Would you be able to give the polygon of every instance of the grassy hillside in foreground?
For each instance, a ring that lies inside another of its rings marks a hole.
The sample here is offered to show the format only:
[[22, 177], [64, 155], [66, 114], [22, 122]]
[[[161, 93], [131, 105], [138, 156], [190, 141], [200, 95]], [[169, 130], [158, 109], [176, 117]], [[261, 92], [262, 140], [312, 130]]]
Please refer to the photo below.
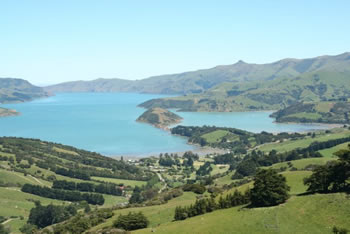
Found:
[[316, 194], [316, 195], [293, 197], [289, 199], [287, 203], [276, 207], [248, 209], [240, 209], [243, 207], [238, 207], [222, 210], [215, 211], [211, 213], [194, 217], [184, 221], [167, 223], [158, 227], [139, 230], [134, 233], [150, 233], [152, 229], [157, 233], [216, 233], [290, 233], [313, 233], [317, 234], [332, 233], [332, 227], [335, 225], [350, 229], [350, 215], [348, 211], [350, 208], [350, 200], [346, 194], [330, 194], [324, 195]]
[[[27, 222], [30, 210], [34, 205], [34, 201], [40, 201], [42, 205], [55, 204], [55, 205], [70, 204], [70, 201], [57, 200], [39, 196], [21, 191], [22, 186], [26, 184], [41, 186], [52, 187], [54, 181], [58, 180], [83, 184], [89, 183], [96, 186], [108, 183], [113, 183], [112, 186], [119, 187], [122, 183], [124, 186], [124, 195], [129, 194], [133, 187], [137, 185], [143, 185], [147, 183], [147, 179], [151, 174], [133, 165], [94, 153], [59, 144], [32, 139], [14, 138], [0, 137], [0, 215], [8, 219], [6, 226], [10, 228], [13, 233], [19, 233], [19, 228]], [[102, 193], [97, 193], [102, 195], [104, 199], [104, 204], [100, 206], [93, 205], [92, 207], [111, 207], [121, 203], [125, 203], [128, 199], [124, 196], [120, 196]], [[141, 181], [131, 179], [143, 179]]]
[[346, 124], [350, 123], [349, 115], [350, 111], [350, 102], [345, 101], [339, 102], [327, 102], [305, 103], [298, 103], [287, 107], [272, 114], [271, 117], [275, 117], [277, 122], [286, 122], [319, 123], [325, 123]]
[[[213, 164], [216, 156], [198, 157], [193, 156], [193, 163], [194, 171], [189, 172], [188, 179], [193, 179], [195, 183], [203, 182], [202, 178], [196, 178], [196, 171], [209, 162], [213, 169], [210, 173], [214, 178], [213, 184], [206, 186], [207, 191], [202, 194], [195, 194], [191, 192], [181, 192], [178, 197], [172, 198], [163, 204], [157, 199], [172, 190], [169, 182], [178, 176], [187, 177], [184, 171], [191, 170], [185, 166], [164, 166], [159, 163], [160, 159], [151, 158], [137, 162], [138, 170], [132, 165], [127, 165], [121, 161], [116, 162], [111, 159], [92, 153], [62, 145], [30, 139], [6, 138], [0, 138], [0, 174], [4, 187], [0, 188], [0, 201], [4, 201], [1, 205], [8, 214], [4, 214], [8, 219], [12, 214], [17, 217], [7, 223], [16, 234], [19, 227], [26, 222], [30, 210], [34, 205], [30, 199], [42, 200], [44, 205], [51, 200], [55, 205], [69, 202], [41, 197], [19, 191], [23, 183], [52, 186], [54, 180], [65, 180], [77, 183], [87, 182], [97, 185], [104, 181], [133, 186], [146, 184], [146, 181], [138, 181], [116, 178], [122, 174], [113, 174], [119, 170], [136, 170], [141, 176], [150, 165], [165, 178], [165, 182], [154, 181], [153, 188], [158, 184], [165, 190], [161, 193], [156, 190], [155, 203], [148, 203], [138, 204], [134, 207], [113, 210], [114, 216], [105, 220], [100, 224], [90, 228], [90, 233], [96, 233], [104, 228], [110, 228], [120, 214], [127, 214], [131, 211], [136, 212], [142, 211], [150, 222], [149, 229], [140, 230], [135, 232], [151, 232], [151, 228], [160, 233], [248, 233], [256, 230], [260, 233], [271, 233], [271, 229], [281, 233], [304, 233], [322, 233], [330, 231], [333, 225], [349, 228], [346, 222], [348, 217], [349, 199], [345, 194], [337, 194], [298, 196], [306, 191], [307, 187], [303, 183], [303, 179], [311, 175], [310, 164], [316, 164], [321, 165], [336, 158], [332, 154], [340, 149], [347, 148], [347, 143], [336, 145], [319, 151], [321, 156], [317, 158], [307, 158], [274, 164], [270, 167], [278, 170], [280, 174], [286, 177], [287, 184], [291, 187], [290, 193], [292, 197], [284, 204], [276, 207], [252, 209], [242, 209], [238, 207], [216, 211], [212, 213], [189, 218], [181, 222], [173, 222], [176, 206], [187, 206], [194, 203], [196, 199], [210, 196], [209, 188], [214, 187], [220, 192], [216, 197], [217, 202], [221, 196], [232, 193], [237, 189], [242, 192], [253, 187], [252, 177], [246, 177], [242, 180], [232, 180], [231, 177], [236, 171], [229, 171], [230, 164]], [[284, 139], [265, 145], [273, 148], [283, 143], [288, 145], [288, 151], [298, 148], [304, 148], [318, 141], [327, 141], [331, 139], [338, 139], [348, 136], [350, 131], [346, 128], [342, 128], [329, 131], [321, 131], [314, 134], [304, 134], [302, 139]], [[83, 169], [91, 173], [89, 178], [73, 178], [71, 174], [65, 175], [56, 174], [52, 164], [68, 169]], [[105, 202], [102, 206], [92, 205], [92, 216], [96, 209], [111, 207], [117, 204], [127, 202], [127, 197], [103, 194]], [[214, 134], [205, 135], [208, 139], [214, 142], [226, 132], [214, 130]], [[128, 188], [125, 192], [130, 196], [132, 188]], [[185, 158], [179, 157], [179, 163], [185, 162]], [[20, 205], [24, 207], [21, 211], [17, 209]], [[217, 221], [216, 217], [220, 217], [222, 222]], [[276, 222], [278, 227], [271, 228]], [[345, 206], [336, 210], [337, 206]], [[198, 227], [204, 221], [205, 225]], [[171, 158], [176, 155], [167, 155]], [[321, 220], [322, 225], [316, 220]], [[271, 217], [276, 217], [271, 221]]]

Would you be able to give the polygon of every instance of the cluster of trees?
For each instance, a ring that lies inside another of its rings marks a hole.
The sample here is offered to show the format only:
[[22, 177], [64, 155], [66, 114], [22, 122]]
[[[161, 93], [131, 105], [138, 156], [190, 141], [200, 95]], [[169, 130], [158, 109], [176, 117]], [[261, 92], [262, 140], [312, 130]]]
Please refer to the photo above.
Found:
[[349, 183], [350, 175], [350, 143], [347, 150], [341, 150], [335, 153], [339, 158], [339, 160], [333, 162], [329, 162], [328, 164], [321, 166], [315, 168], [312, 175], [304, 180], [304, 184], [308, 186], [308, 191], [313, 193], [316, 192], [323, 192], [321, 193], [333, 192], [350, 191], [350, 181]]
[[154, 188], [150, 188], [135, 186], [132, 195], [129, 200], [129, 202], [130, 204], [141, 203], [151, 199], [157, 195], [158, 193], [158, 189]]
[[157, 195], [159, 190], [153, 186], [160, 181], [157, 175], [154, 175], [151, 180], [148, 181], [146, 185], [141, 187], [137, 186], [136, 185], [134, 189], [132, 195], [129, 200], [129, 203], [132, 204], [136, 203], [140, 203], [144, 202], [153, 198]]
[[218, 209], [223, 209], [232, 207], [249, 203], [249, 191], [244, 194], [241, 193], [236, 190], [233, 194], [228, 195], [225, 197], [220, 197], [219, 202], [216, 202], [214, 198], [204, 199], [198, 199], [193, 205], [182, 207], [181, 206], [177, 207], [176, 206], [174, 218], [176, 220], [182, 220], [195, 216], [211, 212]]
[[11, 157], [13, 162], [14, 162], [14, 161], [13, 157], [4, 156], [0, 155], [0, 161], [9, 161], [10, 159]]
[[200, 166], [200, 168], [196, 171], [196, 175], [201, 176], [209, 175], [210, 173], [213, 169], [211, 166], [211, 163], [209, 162], [205, 162], [204, 164]]
[[57, 181], [53, 181], [53, 185], [52, 188], [55, 189], [72, 190], [76, 190], [84, 192], [93, 192], [97, 193], [108, 194], [117, 196], [121, 196], [123, 194], [123, 190], [115, 184], [111, 183], [101, 183], [97, 185], [92, 183], [84, 182], [80, 183], [76, 183], [71, 181], [61, 180], [55, 180]]
[[78, 214], [76, 215], [72, 218], [64, 223], [58, 224], [54, 226], [53, 225], [53, 229], [54, 233], [70, 233], [79, 234], [83, 233], [87, 230], [101, 223], [105, 222], [105, 220], [110, 218], [114, 215], [112, 209], [108, 208], [102, 208], [104, 209], [99, 209], [92, 212], [90, 212], [86, 214]]
[[123, 229], [128, 231], [140, 229], [145, 228], [149, 225], [149, 222], [146, 216], [141, 212], [137, 213], [133, 212], [130, 212], [126, 215], [119, 215], [119, 216], [114, 223], [113, 226], [117, 228]]
[[185, 152], [183, 156], [184, 160], [182, 165], [186, 167], [190, 167], [193, 168], [194, 162], [194, 161], [199, 160], [199, 155], [192, 152], [192, 151], [189, 151]]
[[170, 167], [174, 165], [180, 166], [181, 164], [177, 154], [174, 155], [172, 154], [165, 153], [164, 155], [162, 154], [159, 155], [159, 165], [167, 167]]
[[89, 180], [91, 179], [89, 174], [85, 171], [84, 171], [77, 169], [67, 169], [59, 167], [58, 167], [53, 171], [57, 174], [69, 177], [74, 178], [85, 180]]
[[182, 187], [183, 191], [189, 191], [193, 192], [197, 194], [203, 194], [206, 190], [205, 186], [200, 184], [187, 184]]
[[60, 200], [66, 201], [70, 201], [74, 202], [79, 201], [85, 201], [89, 203], [89, 204], [98, 205], [103, 205], [104, 203], [104, 198], [101, 194], [87, 193], [81, 193], [77, 191], [70, 191], [58, 189], [53, 189], [48, 187], [44, 187], [37, 185], [25, 184], [20, 191], [36, 195], [43, 197]]
[[237, 164], [242, 160], [238, 157], [234, 155], [236, 154], [232, 153], [226, 153], [228, 154], [223, 154], [215, 156], [214, 159], [214, 164], [224, 164], [235, 165]]
[[51, 205], [46, 206], [42, 206], [39, 202], [35, 202], [35, 207], [30, 210], [29, 218], [27, 222], [30, 224], [37, 226], [39, 228], [43, 228], [50, 225], [64, 221], [77, 214], [77, 210], [76, 209], [73, 205], [65, 206], [58, 206], [50, 204]]

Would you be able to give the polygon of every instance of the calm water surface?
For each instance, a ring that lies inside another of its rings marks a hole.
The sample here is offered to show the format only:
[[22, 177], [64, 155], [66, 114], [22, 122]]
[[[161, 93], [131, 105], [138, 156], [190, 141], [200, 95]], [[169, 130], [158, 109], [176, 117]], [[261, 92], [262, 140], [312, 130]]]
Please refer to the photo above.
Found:
[[[180, 152], [195, 149], [186, 143], [186, 139], [172, 135], [165, 131], [153, 127], [147, 124], [139, 123], [135, 121], [145, 110], [136, 106], [147, 100], [154, 98], [165, 97], [160, 95], [125, 93], [70, 93], [68, 94], [59, 94], [55, 96], [26, 103], [2, 105], [4, 107], [14, 109], [21, 112], [21, 116], [0, 118], [0, 136], [13, 136], [35, 138], [65, 144], [108, 155], [148, 155], [152, 153], [169, 152]], [[210, 125], [234, 127], [256, 132], [265, 131], [275, 132], [288, 131], [303, 131], [313, 129], [322, 128], [321, 126], [294, 124], [275, 124], [272, 119], [268, 117], [271, 112], [249, 112], [227, 113], [200, 113], [186, 112], [178, 114], [184, 118], [183, 125]]]

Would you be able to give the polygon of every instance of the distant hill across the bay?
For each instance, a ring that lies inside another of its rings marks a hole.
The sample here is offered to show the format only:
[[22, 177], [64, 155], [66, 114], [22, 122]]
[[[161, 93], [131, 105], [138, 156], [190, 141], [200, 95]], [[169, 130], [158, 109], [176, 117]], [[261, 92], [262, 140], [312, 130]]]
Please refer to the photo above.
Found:
[[16, 78], [0, 78], [0, 103], [13, 103], [29, 101], [33, 100], [33, 99], [45, 97], [49, 96], [49, 95], [43, 88], [32, 85], [32, 84], [25, 80]]
[[321, 101], [334, 100], [350, 96], [349, 84], [350, 80], [350, 52], [334, 56], [323, 56], [306, 59], [284, 59], [273, 63], [263, 64], [251, 64], [240, 61], [231, 65], [218, 66], [213, 68], [177, 74], [157, 76], [140, 80], [106, 79], [99, 79], [92, 81], [74, 81], [45, 87], [45, 91], [54, 92], [128, 92], [170, 94], [178, 94], [180, 97], [150, 100], [140, 106], [148, 108], [156, 107], [167, 108], [175, 108], [185, 111], [228, 111], [263, 110], [277, 110], [301, 101]]
[[14, 110], [7, 109], [5, 108], [1, 108], [0, 106], [0, 117], [4, 117], [11, 116], [19, 115], [19, 113]]

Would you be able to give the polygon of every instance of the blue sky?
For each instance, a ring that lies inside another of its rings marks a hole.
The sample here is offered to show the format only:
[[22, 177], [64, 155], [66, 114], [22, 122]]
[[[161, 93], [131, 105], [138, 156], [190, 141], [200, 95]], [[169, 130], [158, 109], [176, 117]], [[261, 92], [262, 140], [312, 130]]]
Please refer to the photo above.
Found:
[[350, 51], [350, 1], [261, 1], [199, 1], [129, 0], [125, 1], [109, 0], [0, 0], [0, 77], [17, 77], [26, 79], [36, 84], [49, 84], [74, 80], [89, 80], [101, 77], [110, 78], [140, 79], [155, 75], [174, 73], [213, 67], [217, 65], [234, 63], [241, 59], [250, 63], [269, 63], [286, 57], [305, 58], [328, 54], [332, 55]]

